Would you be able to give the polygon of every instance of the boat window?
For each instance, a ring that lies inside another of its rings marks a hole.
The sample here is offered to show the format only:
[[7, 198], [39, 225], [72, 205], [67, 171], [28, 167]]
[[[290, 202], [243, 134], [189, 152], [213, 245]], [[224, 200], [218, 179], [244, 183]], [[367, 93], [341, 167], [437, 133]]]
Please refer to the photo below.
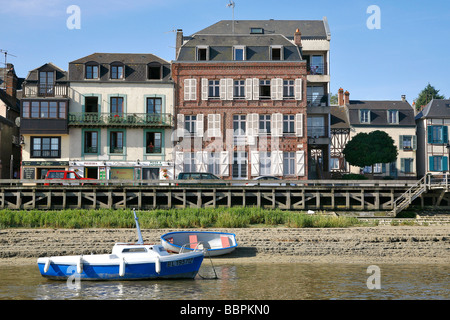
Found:
[[124, 248], [122, 251], [122, 253], [134, 253], [143, 252], [147, 252], [146, 248]]

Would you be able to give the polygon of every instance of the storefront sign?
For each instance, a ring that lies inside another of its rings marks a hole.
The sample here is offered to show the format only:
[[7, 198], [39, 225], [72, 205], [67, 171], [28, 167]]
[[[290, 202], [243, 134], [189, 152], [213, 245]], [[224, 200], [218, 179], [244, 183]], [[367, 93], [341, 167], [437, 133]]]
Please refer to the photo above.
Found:
[[64, 166], [68, 166], [70, 162], [66, 161], [22, 161], [22, 165], [25, 166]]

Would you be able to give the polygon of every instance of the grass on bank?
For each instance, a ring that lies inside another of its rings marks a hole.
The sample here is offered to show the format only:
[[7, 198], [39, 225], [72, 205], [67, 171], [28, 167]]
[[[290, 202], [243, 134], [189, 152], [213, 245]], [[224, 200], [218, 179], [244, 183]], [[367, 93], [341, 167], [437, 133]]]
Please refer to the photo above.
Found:
[[[337, 217], [319, 214], [310, 215], [302, 212], [285, 211], [277, 209], [271, 210], [249, 207], [242, 208], [196, 209], [191, 208], [183, 209], [161, 209], [145, 211], [137, 211], [140, 227], [146, 229], [171, 228], [242, 228], [254, 226], [267, 227], [281, 226], [295, 228], [322, 228], [349, 227], [359, 225], [358, 219], [353, 217]], [[0, 211], [0, 228], [67, 228], [71, 229], [88, 228], [135, 228], [135, 223], [132, 209], [117, 210], [107, 209], [88, 210], [82, 209], [41, 211], [37, 210], [17, 211], [4, 209]]]

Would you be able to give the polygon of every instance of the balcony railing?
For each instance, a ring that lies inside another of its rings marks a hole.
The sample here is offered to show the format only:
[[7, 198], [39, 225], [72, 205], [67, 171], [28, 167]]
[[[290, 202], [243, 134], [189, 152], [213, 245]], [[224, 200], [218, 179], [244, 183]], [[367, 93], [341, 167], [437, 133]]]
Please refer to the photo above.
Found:
[[68, 84], [66, 83], [44, 84], [35, 83], [31, 84], [23, 84], [23, 98], [36, 97], [68, 97]]
[[311, 63], [307, 65], [307, 71], [308, 75], [327, 75], [327, 64], [325, 63]]
[[315, 94], [307, 94], [307, 105], [310, 106], [323, 106], [321, 105], [327, 106], [328, 104], [328, 96], [327, 94], [323, 95]]
[[100, 126], [123, 127], [169, 127], [173, 126], [173, 118], [171, 114], [165, 113], [158, 114], [140, 113], [129, 113], [125, 114], [117, 113], [69, 113], [69, 126]]
[[307, 136], [310, 138], [327, 138], [328, 136], [328, 126], [307, 126]]

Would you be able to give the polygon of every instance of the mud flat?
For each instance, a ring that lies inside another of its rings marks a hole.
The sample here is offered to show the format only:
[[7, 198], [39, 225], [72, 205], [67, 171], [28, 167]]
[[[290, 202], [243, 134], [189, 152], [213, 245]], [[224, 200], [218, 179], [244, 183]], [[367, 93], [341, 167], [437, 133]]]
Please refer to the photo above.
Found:
[[[391, 226], [336, 228], [256, 228], [222, 229], [204, 229], [208, 231], [214, 230], [235, 233], [239, 247], [231, 254], [213, 258], [214, 263], [327, 263], [404, 263], [427, 264], [450, 264], [450, 225], [442, 226]], [[136, 229], [1, 229], [0, 234], [0, 265], [35, 264], [38, 257], [47, 256], [110, 253], [115, 242], [135, 242], [137, 238]], [[160, 235], [176, 229], [143, 229], [142, 233], [145, 243], [160, 243]]]

